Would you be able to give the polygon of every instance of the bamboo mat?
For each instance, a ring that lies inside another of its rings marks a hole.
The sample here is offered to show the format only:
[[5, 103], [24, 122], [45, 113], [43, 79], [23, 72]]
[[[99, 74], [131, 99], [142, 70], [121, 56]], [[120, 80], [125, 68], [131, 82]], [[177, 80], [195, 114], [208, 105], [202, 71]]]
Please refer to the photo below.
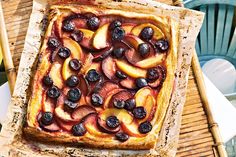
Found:
[[[194, 156], [198, 157], [203, 156], [214, 156], [215, 149], [214, 145], [214, 141], [211, 131], [210, 133], [207, 117], [205, 112], [203, 108], [203, 105], [193, 72], [191, 67], [189, 76], [189, 80], [187, 93], [187, 97], [182, 118], [182, 123], [181, 127], [179, 144], [177, 156], [180, 157], [189, 156], [194, 157]], [[5, 20], [7, 28], [11, 53], [12, 51], [14, 66], [18, 69], [21, 53], [23, 49], [25, 36], [27, 31], [28, 23], [32, 8], [32, 0], [2, 0], [3, 7]]]

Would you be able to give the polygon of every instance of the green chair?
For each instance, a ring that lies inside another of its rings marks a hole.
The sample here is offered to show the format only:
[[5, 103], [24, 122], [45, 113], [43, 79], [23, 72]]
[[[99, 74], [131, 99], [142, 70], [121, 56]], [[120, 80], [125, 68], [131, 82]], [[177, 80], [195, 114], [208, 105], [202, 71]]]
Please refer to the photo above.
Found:
[[[236, 67], [236, 26], [235, 28], [236, 23], [233, 23], [234, 19], [233, 19], [236, 13], [236, 0], [184, 0], [184, 4], [186, 8], [189, 8], [201, 11], [206, 13], [204, 21], [199, 35], [196, 44], [196, 49], [199, 59], [201, 66], [207, 61], [216, 58], [221, 58], [225, 59], [229, 61]], [[226, 150], [229, 157], [236, 157], [236, 136], [226, 143]]]
[[184, 4], [186, 8], [190, 8], [201, 11], [206, 13], [206, 15], [199, 35], [196, 44], [196, 49], [199, 59], [201, 65], [203, 65], [205, 62], [214, 58], [221, 58], [225, 59], [229, 61], [236, 67], [236, 29], [233, 25], [233, 19], [235, 12], [236, 0], [184, 0]]

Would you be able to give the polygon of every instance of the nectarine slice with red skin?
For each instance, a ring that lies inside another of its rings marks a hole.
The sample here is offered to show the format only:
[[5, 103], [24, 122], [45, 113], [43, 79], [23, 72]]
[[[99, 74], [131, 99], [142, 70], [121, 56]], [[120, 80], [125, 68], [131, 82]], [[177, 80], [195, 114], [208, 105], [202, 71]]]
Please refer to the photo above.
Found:
[[75, 59], [77, 59], [83, 61], [84, 59], [84, 54], [82, 50], [82, 49], [78, 43], [70, 38], [63, 38], [63, 43], [65, 48], [66, 46], [69, 50], [70, 48], [71, 53], [71, 57]]
[[41, 124], [40, 127], [44, 130], [48, 132], [56, 132], [60, 130], [60, 128], [56, 122], [53, 122], [53, 123], [49, 125], [45, 125]]
[[137, 62], [136, 63], [135, 65], [138, 67], [142, 68], [147, 69], [155, 67], [160, 64], [161, 64], [165, 61], [166, 55], [166, 53], [156, 53], [155, 56], [150, 57]]
[[132, 78], [127, 78], [125, 79], [120, 81], [120, 85], [125, 88], [133, 90], [137, 88], [136, 85], [135, 80]]
[[125, 36], [123, 40], [126, 44], [127, 43], [130, 47], [133, 47], [137, 52], [139, 44], [141, 44], [145, 42], [138, 37], [131, 34], [129, 34]]
[[96, 113], [96, 109], [93, 107], [89, 105], [81, 105], [83, 106], [79, 106], [76, 110], [72, 112], [71, 117], [74, 119], [72, 120], [79, 121], [87, 115], [92, 113]]
[[143, 23], [145, 24], [141, 24], [136, 26], [132, 29], [131, 33], [135, 35], [135, 36], [139, 36], [142, 30], [146, 27], [151, 27], [153, 29], [154, 33], [153, 38], [157, 40], [161, 39], [165, 37], [164, 33], [161, 31], [161, 29], [154, 25], [150, 23]]
[[83, 120], [84, 125], [87, 130], [88, 133], [95, 136], [96, 137], [102, 137], [105, 138], [114, 136], [111, 134], [104, 133], [99, 130], [97, 123], [98, 115], [96, 113], [92, 113], [92, 114], [87, 115]]
[[44, 112], [49, 112], [53, 113], [54, 111], [55, 105], [53, 100], [51, 99], [47, 99], [46, 91], [44, 91], [42, 97], [42, 108]]
[[135, 26], [135, 24], [131, 23], [124, 23], [124, 25], [123, 23], [121, 27], [125, 30], [126, 35], [127, 34], [130, 34], [132, 30]]
[[149, 87], [146, 87], [139, 89], [136, 93], [134, 97], [135, 99], [136, 104], [137, 108], [139, 106], [144, 106], [148, 95], [152, 95], [154, 94], [152, 89]]
[[120, 126], [118, 126], [118, 127], [114, 129], [110, 128], [106, 125], [106, 121], [102, 120], [99, 116], [97, 120], [98, 127], [101, 131], [109, 134], [113, 134], [119, 132], [120, 130]]
[[[69, 62], [70, 62], [72, 58], [70, 57], [66, 59], [63, 64], [62, 71], [62, 76], [64, 81], [65, 81], [72, 75], [76, 73], [72, 71], [69, 66]], [[59, 74], [55, 75], [56, 76]]]
[[108, 33], [109, 23], [105, 24], [97, 29], [95, 33], [94, 32], [93, 41], [93, 47], [96, 49], [101, 49], [105, 48], [109, 46], [108, 39]]
[[121, 60], [116, 60], [116, 64], [118, 68], [119, 69], [126, 74], [133, 78], [145, 78], [146, 76], [147, 71], [143, 69], [135, 67], [131, 65], [125, 61]]
[[151, 121], [153, 118], [156, 111], [156, 106], [157, 108], [156, 103], [156, 101], [154, 97], [152, 95], [148, 95], [146, 98], [145, 104], [143, 105], [146, 110], [147, 114], [145, 118], [139, 121], [139, 123], [146, 121]]
[[104, 99], [105, 100], [103, 105], [103, 109], [108, 108], [109, 103], [113, 95], [125, 89], [117, 88], [119, 89], [113, 89], [112, 91], [108, 92]]
[[116, 116], [119, 120], [119, 121], [124, 123], [128, 125], [129, 124], [133, 121], [133, 116], [131, 115], [130, 114], [127, 110], [123, 109], [109, 108], [108, 108], [104, 110], [99, 113], [99, 117], [103, 120], [105, 121], [109, 116]]
[[102, 68], [103, 72], [108, 79], [112, 80], [116, 78], [115, 74], [117, 69], [116, 67], [116, 63], [114, 59], [111, 57], [107, 57], [107, 58], [103, 60], [101, 64], [102, 64]]
[[101, 97], [105, 98], [107, 94], [111, 91], [115, 89], [118, 89], [120, 87], [118, 85], [110, 81], [107, 81], [102, 84], [103, 86], [102, 87], [98, 92], [98, 93]]
[[122, 122], [121, 123], [121, 127], [123, 131], [124, 132], [128, 134], [129, 136], [138, 137], [144, 137], [147, 135], [145, 134], [141, 134], [138, 130], [139, 123], [135, 120], [130, 124], [126, 124]]
[[72, 123], [68, 122], [64, 122], [58, 119], [59, 120], [56, 120], [59, 127], [60, 125], [60, 128], [64, 130], [65, 131], [66, 131], [70, 132], [73, 126], [74, 125], [78, 122], [70, 122]]
[[79, 78], [80, 81], [79, 88], [84, 96], [87, 96], [89, 94], [90, 90], [91, 90], [88, 82], [83, 75], [80, 75]]
[[108, 47], [104, 49], [99, 52], [95, 52], [93, 53], [94, 59], [93, 60], [94, 62], [98, 62], [103, 60], [107, 58], [112, 52], [113, 51], [113, 47], [111, 46], [109, 47]]
[[126, 90], [123, 90], [113, 95], [111, 99], [108, 107], [111, 107], [109, 108], [113, 107], [113, 105], [114, 101], [118, 100], [125, 101], [133, 97], [133, 95], [130, 91]]
[[92, 43], [94, 32], [90, 30], [86, 29], [78, 29], [83, 32], [83, 37], [82, 41], [79, 42], [80, 45], [85, 48], [89, 50], [92, 50]]

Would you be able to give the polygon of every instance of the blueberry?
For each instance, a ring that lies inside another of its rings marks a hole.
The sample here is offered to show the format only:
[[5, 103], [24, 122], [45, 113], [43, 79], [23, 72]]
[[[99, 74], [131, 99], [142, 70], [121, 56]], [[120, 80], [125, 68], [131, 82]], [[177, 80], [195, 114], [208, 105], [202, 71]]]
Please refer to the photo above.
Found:
[[83, 136], [87, 131], [83, 123], [81, 123], [74, 125], [72, 128], [72, 134], [75, 136]]
[[65, 47], [61, 47], [58, 51], [58, 54], [60, 58], [65, 59], [69, 57], [71, 53], [70, 49], [69, 49]]
[[106, 120], [106, 125], [110, 128], [117, 128], [120, 124], [118, 119], [116, 118], [118, 117], [113, 116], [109, 116]]
[[65, 100], [64, 105], [64, 109], [68, 111], [72, 111], [77, 108], [78, 104], [68, 100]]
[[138, 88], [142, 88], [148, 85], [148, 84], [145, 78], [140, 78], [136, 79], [136, 85]]
[[124, 108], [129, 111], [132, 111], [136, 106], [136, 104], [135, 99], [131, 98], [125, 101], [125, 105]]
[[124, 108], [125, 104], [126, 103], [122, 100], [114, 100], [113, 105], [114, 107], [120, 109]]
[[75, 75], [73, 75], [69, 77], [66, 81], [67, 86], [72, 87], [74, 87], [78, 85], [79, 83], [79, 78]]
[[64, 22], [63, 20], [62, 27], [63, 31], [70, 32], [74, 31], [75, 27], [75, 24], [70, 20], [65, 20]]
[[143, 40], [149, 40], [153, 37], [154, 33], [153, 29], [150, 27], [146, 27], [141, 31], [140, 36]]
[[86, 76], [86, 79], [90, 82], [95, 82], [99, 80], [101, 76], [100, 75], [95, 69], [90, 69], [92, 70], [89, 70]]
[[148, 69], [147, 72], [147, 78], [149, 81], [153, 81], [156, 80], [161, 76], [162, 72], [160, 68], [155, 67], [155, 68]]
[[91, 101], [92, 105], [96, 106], [97, 107], [102, 105], [103, 103], [103, 99], [99, 94], [95, 93], [93, 93], [91, 97]]
[[127, 74], [126, 76], [123, 72], [119, 71], [115, 71], [117, 72], [115, 74], [117, 78], [122, 79], [126, 79], [127, 78]]
[[136, 107], [134, 108], [132, 114], [133, 112], [134, 117], [138, 119], [142, 119], [146, 117], [146, 111], [144, 107], [142, 106], [138, 106], [140, 107]]
[[115, 134], [116, 139], [122, 142], [124, 142], [128, 140], [129, 139], [129, 135], [125, 133], [121, 132]]
[[50, 112], [44, 112], [42, 115], [41, 119], [40, 119], [43, 125], [49, 125], [53, 123], [53, 114]]
[[71, 61], [70, 59], [69, 65], [70, 69], [74, 71], [79, 71], [81, 69], [82, 65], [81, 61], [80, 61], [77, 59], [72, 59]]
[[146, 122], [142, 122], [139, 126], [138, 129], [140, 133], [145, 134], [151, 131], [152, 129], [152, 124], [148, 121], [144, 121]]
[[112, 32], [112, 40], [115, 41], [119, 41], [123, 39], [125, 35], [125, 30], [124, 29], [120, 27], [116, 27]]
[[124, 54], [125, 50], [124, 48], [120, 47], [115, 49], [114, 49], [112, 53], [113, 55], [114, 56], [119, 59], [120, 58], [122, 58]]
[[52, 37], [50, 37], [47, 43], [50, 49], [51, 48], [53, 50], [54, 50], [59, 47], [60, 43], [59, 42], [56, 38]]
[[47, 96], [51, 98], [56, 99], [60, 96], [60, 92], [58, 88], [55, 86], [53, 86], [49, 88], [47, 92]]
[[74, 41], [78, 42], [82, 41], [84, 35], [82, 31], [78, 30], [74, 32], [70, 35], [70, 39], [71, 37]]
[[117, 27], [121, 27], [122, 23], [118, 20], [116, 20], [112, 22], [111, 23], [109, 26], [109, 30], [113, 30]]
[[53, 85], [53, 81], [49, 75], [47, 75], [43, 77], [43, 84], [49, 87]]
[[164, 52], [168, 50], [169, 46], [169, 44], [167, 40], [160, 39], [162, 40], [158, 40], [155, 44], [156, 49], [160, 52]]
[[100, 22], [99, 18], [98, 18], [94, 16], [92, 17], [90, 17], [87, 21], [87, 25], [89, 29], [94, 30], [98, 29]]
[[143, 57], [145, 57], [149, 56], [150, 52], [150, 46], [146, 43], [142, 43], [138, 45], [138, 50], [139, 54]]
[[70, 89], [67, 94], [68, 99], [73, 102], [77, 102], [81, 97], [82, 93], [81, 95], [81, 92], [79, 88], [72, 88], [74, 89]]

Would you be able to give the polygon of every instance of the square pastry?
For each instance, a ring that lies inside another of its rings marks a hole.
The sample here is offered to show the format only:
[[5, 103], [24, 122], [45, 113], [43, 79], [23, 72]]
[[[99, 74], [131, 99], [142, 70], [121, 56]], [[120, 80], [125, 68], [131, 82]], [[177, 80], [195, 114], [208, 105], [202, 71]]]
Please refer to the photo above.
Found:
[[163, 123], [175, 84], [175, 75], [177, 64], [177, 54], [179, 34], [179, 23], [170, 18], [166, 17], [160, 17], [155, 15], [131, 12], [122, 10], [108, 9], [90, 6], [63, 6], [55, 5], [51, 7], [48, 24], [44, 39], [41, 46], [37, 68], [32, 83], [32, 94], [28, 103], [26, 124], [24, 127], [24, 135], [40, 141], [57, 143], [82, 145], [91, 147], [125, 149], [138, 149], [138, 150], [154, 148], [159, 138], [159, 134]]

